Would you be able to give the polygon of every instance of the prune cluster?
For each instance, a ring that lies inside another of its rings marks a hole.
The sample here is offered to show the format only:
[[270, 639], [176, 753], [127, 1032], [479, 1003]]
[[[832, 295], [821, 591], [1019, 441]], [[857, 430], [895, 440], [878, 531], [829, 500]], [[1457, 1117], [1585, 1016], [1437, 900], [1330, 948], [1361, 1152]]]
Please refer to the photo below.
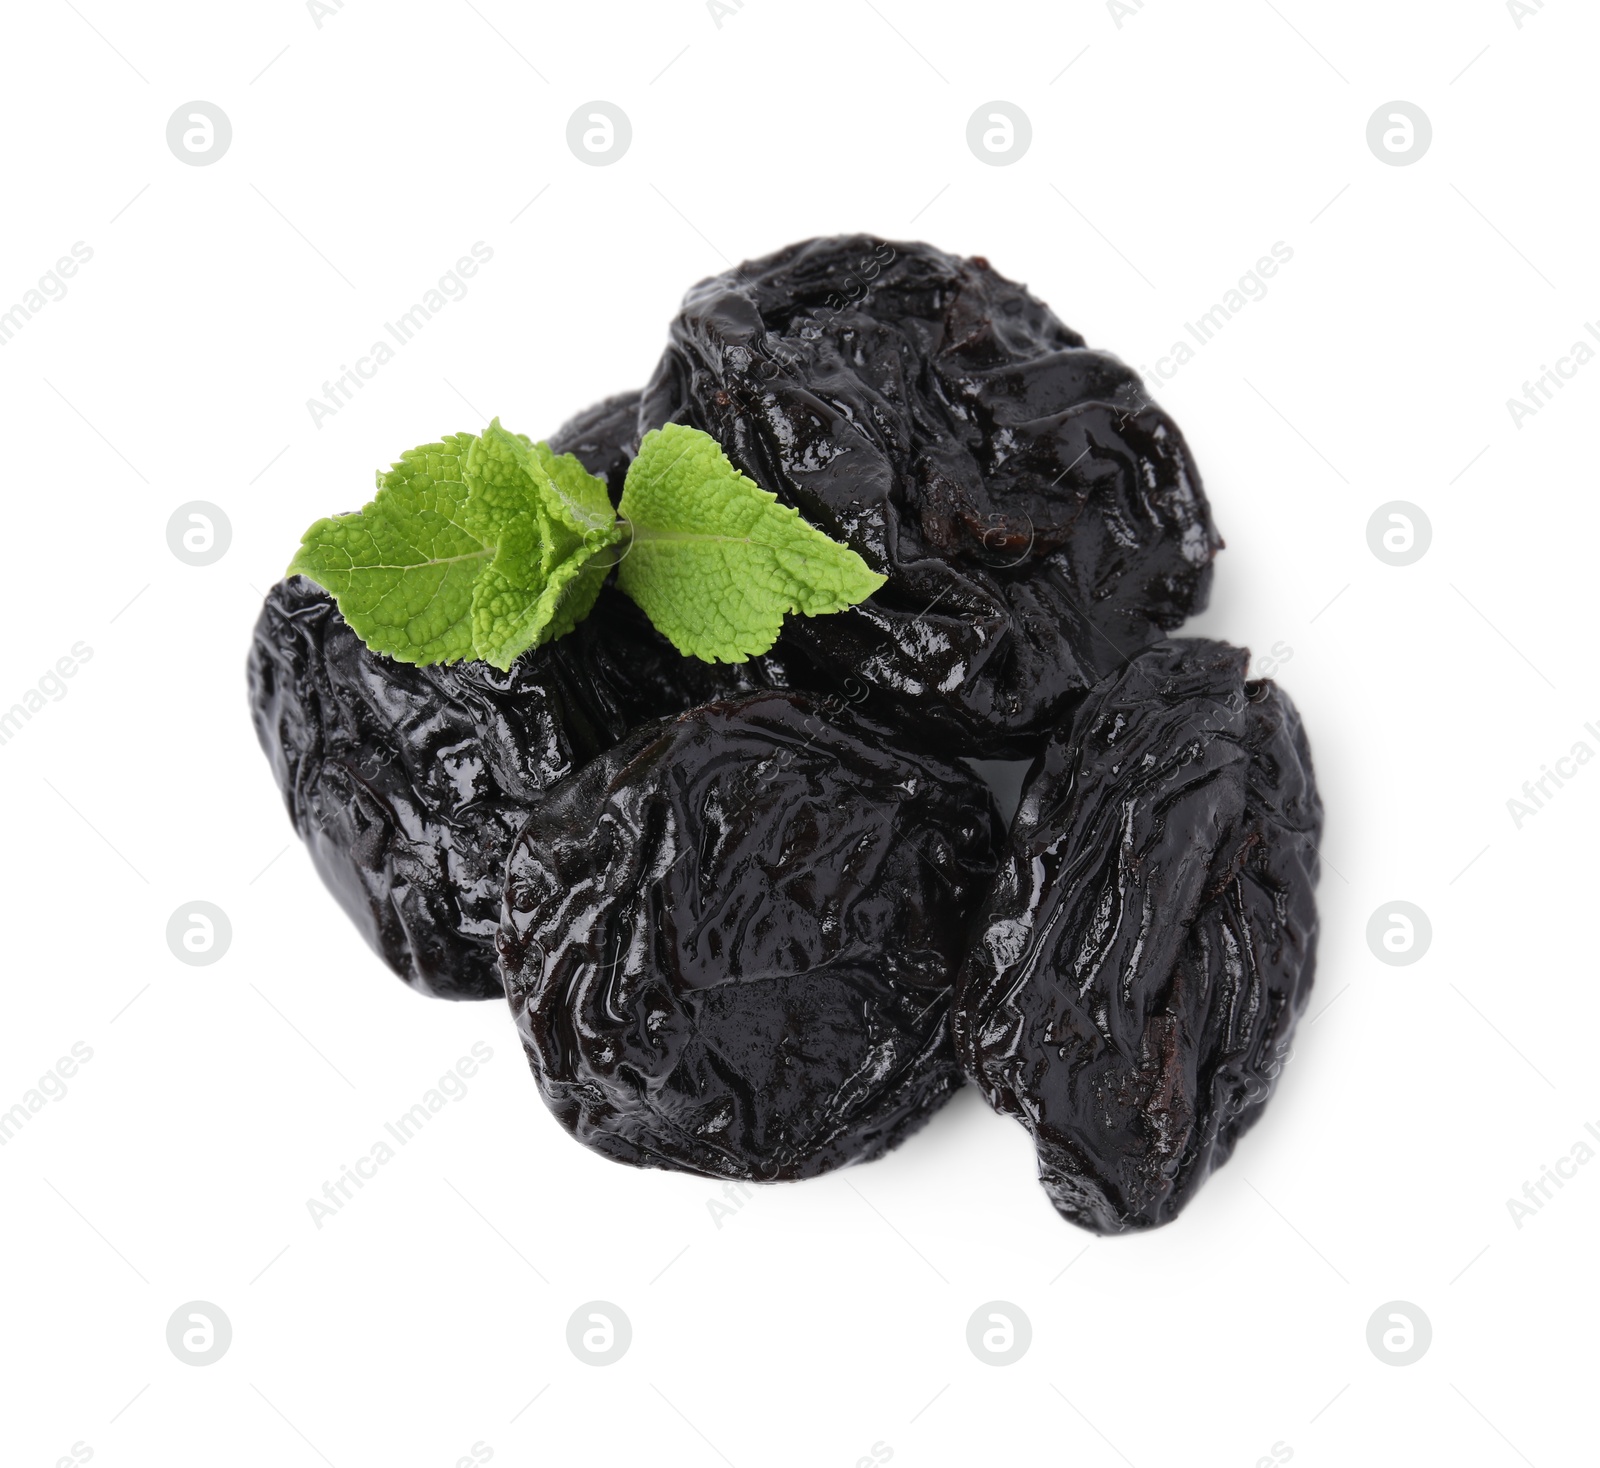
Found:
[[[882, 1155], [921, 1125], [966, 1079], [1033, 1134], [1044, 1191], [1066, 1219], [1105, 1234], [1169, 1222], [1262, 1113], [1313, 981], [1321, 808], [1298, 715], [1281, 689], [1246, 677], [1247, 651], [1168, 635], [1206, 604], [1219, 536], [1184, 437], [1119, 360], [1095, 349], [986, 261], [861, 235], [807, 241], [702, 282], [690, 291], [648, 386], [602, 401], [550, 437], [619, 493], [643, 433], [676, 422], [712, 434], [734, 465], [887, 578], [875, 596], [835, 616], [790, 618], [772, 651], [734, 666], [684, 659], [613, 585], [577, 629], [499, 671], [480, 662], [417, 668], [370, 652], [314, 583], [291, 577], [268, 594], [248, 663], [253, 720], [295, 826], [324, 880], [389, 967], [422, 993], [460, 999], [506, 996], [545, 1104], [574, 1137], [617, 1162], [753, 1181], [798, 1179]], [[984, 778], [995, 760], [1031, 760], [1009, 829]]]

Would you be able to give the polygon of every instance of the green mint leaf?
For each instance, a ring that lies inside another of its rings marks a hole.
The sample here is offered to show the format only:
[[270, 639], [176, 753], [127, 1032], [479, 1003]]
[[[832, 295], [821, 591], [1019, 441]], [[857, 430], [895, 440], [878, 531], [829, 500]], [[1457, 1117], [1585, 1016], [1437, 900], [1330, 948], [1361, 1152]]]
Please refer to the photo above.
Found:
[[471, 621], [474, 655], [506, 670], [520, 653], [569, 632], [590, 611], [612, 562], [611, 547], [622, 537], [603, 482], [590, 475], [572, 455], [554, 456], [547, 446], [505, 431], [496, 419], [470, 449], [466, 469], [469, 526], [496, 543], [496, 557], [475, 583], [472, 596]]
[[885, 584], [852, 549], [829, 538], [733, 467], [711, 436], [677, 424], [647, 434], [627, 477], [620, 522], [604, 484], [575, 458], [505, 430], [496, 418], [480, 436], [457, 435], [408, 451], [378, 479], [377, 496], [358, 513], [319, 520], [307, 532], [290, 567], [331, 591], [345, 619], [370, 649], [406, 663], [430, 664], [478, 657], [506, 670], [521, 653], [565, 634], [589, 613], [626, 538], [618, 582], [682, 654], [736, 663], [771, 649], [787, 614], [820, 615], [844, 610]]
[[359, 512], [316, 521], [305, 534], [288, 571], [304, 575], [333, 594], [346, 621], [369, 648], [403, 662], [421, 664], [456, 661], [474, 654], [472, 619], [475, 583], [494, 557], [494, 546], [470, 529], [465, 463], [475, 438], [459, 434], [405, 452], [389, 471], [378, 473], [378, 494]]
[[463, 460], [463, 474], [469, 493], [466, 501], [464, 523], [471, 532], [490, 547], [497, 545], [508, 523], [534, 508], [535, 496], [523, 463], [531, 448], [527, 437], [504, 431], [496, 417], [482, 435], [471, 440]]
[[556, 455], [541, 441], [532, 446], [549, 475], [553, 498], [546, 506], [584, 537], [585, 547], [596, 546], [576, 567], [565, 582], [550, 622], [546, 641], [564, 636], [589, 614], [615, 561], [614, 548], [626, 535], [612, 506], [605, 481], [589, 473], [573, 454]]
[[605, 482], [587, 471], [574, 454], [555, 455], [546, 443], [540, 442], [531, 446], [549, 477], [547, 508], [573, 530], [582, 533], [597, 530], [609, 530], [615, 526], [617, 515], [611, 504]]
[[733, 466], [712, 436], [671, 423], [645, 435], [625, 483], [619, 511], [631, 528], [631, 543], [618, 568], [618, 583], [680, 652], [707, 661], [740, 662], [771, 649], [786, 614], [820, 615], [838, 612], [867, 598], [885, 583], [854, 550], [829, 538]]

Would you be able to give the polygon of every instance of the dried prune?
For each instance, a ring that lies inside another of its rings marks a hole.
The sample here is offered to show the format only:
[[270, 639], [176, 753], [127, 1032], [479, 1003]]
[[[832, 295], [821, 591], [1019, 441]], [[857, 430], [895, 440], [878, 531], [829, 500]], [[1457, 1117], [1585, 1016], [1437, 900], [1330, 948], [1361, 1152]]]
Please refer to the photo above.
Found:
[[796, 1179], [880, 1155], [921, 1123], [961, 1083], [948, 1029], [951, 984], [966, 943], [968, 917], [993, 872], [1000, 827], [987, 791], [963, 765], [916, 751], [910, 739], [835, 705], [793, 694], [771, 693], [709, 705], [636, 733], [553, 791], [535, 807], [509, 858], [501, 949], [508, 995], [534, 1073], [551, 1111], [580, 1140], [618, 1162], [752, 1180]]
[[297, 832], [307, 842], [319, 872], [372, 946], [401, 977], [424, 993], [453, 998], [495, 998], [503, 992], [493, 949], [506, 851], [540, 792], [639, 726], [711, 701], [781, 685], [782, 665], [762, 659], [732, 667], [681, 657], [628, 598], [609, 584], [576, 631], [520, 658], [506, 674], [480, 661], [415, 668], [368, 650], [344, 621], [329, 594], [299, 576], [275, 586], [258, 620], [248, 668], [253, 718]]
[[994, 1108], [1022, 1120], [1035, 1138], [1041, 1182], [1060, 1213], [1100, 1233], [1142, 1228], [1171, 1221], [1259, 1115], [1280, 1071], [1313, 978], [1321, 814], [1304, 733], [1290, 700], [1270, 682], [1246, 682], [1247, 653], [1209, 640], [1158, 643], [1097, 687], [1036, 760], [958, 986], [954, 1019], [958, 1052]]
[[778, 647], [802, 654], [818, 687], [849, 672], [873, 691], [869, 706], [941, 731], [950, 748], [970, 755], [1031, 756], [1094, 682], [1205, 605], [1218, 538], [1192, 457], [1174, 421], [1145, 398], [1138, 376], [1110, 354], [1093, 350], [1026, 291], [977, 258], [963, 260], [930, 247], [855, 236], [806, 241], [704, 281], [690, 291], [638, 411], [641, 430], [675, 420], [711, 433], [737, 466], [832, 537], [847, 540], [889, 583], [872, 598], [838, 616], [790, 619]]
[[506, 851], [539, 794], [610, 743], [591, 723], [577, 676], [551, 646], [526, 655], [505, 674], [480, 661], [417, 668], [369, 651], [339, 614], [331, 596], [309, 581], [295, 576], [271, 589], [257, 625], [248, 665], [252, 717], [293, 822], [324, 880], [370, 944], [405, 981], [424, 993], [451, 998], [489, 998], [502, 994], [495, 950]]
[[643, 723], [658, 721], [704, 703], [787, 686], [787, 677], [781, 659], [753, 659], [741, 664], [714, 664], [681, 655], [653, 625], [639, 607], [613, 584], [605, 586], [589, 615], [571, 634], [551, 645], [556, 655], [582, 680], [592, 719], [611, 744]]

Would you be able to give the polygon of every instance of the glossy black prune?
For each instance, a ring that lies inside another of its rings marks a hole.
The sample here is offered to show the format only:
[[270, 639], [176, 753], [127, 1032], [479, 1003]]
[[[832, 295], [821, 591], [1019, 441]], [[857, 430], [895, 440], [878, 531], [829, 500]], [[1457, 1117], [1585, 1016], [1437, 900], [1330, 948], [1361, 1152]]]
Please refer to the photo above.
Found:
[[748, 1180], [797, 1179], [878, 1156], [914, 1129], [961, 1083], [948, 1029], [951, 983], [967, 942], [967, 919], [993, 873], [999, 826], [986, 788], [962, 765], [915, 751], [907, 737], [814, 698], [775, 693], [709, 705], [633, 735], [536, 805], [509, 858], [501, 950], [511, 1008], [546, 1103], [576, 1138], [618, 1162]]
[[403, 980], [424, 993], [447, 998], [491, 998], [503, 993], [495, 951], [506, 851], [540, 794], [610, 743], [591, 723], [576, 674], [549, 647], [524, 656], [505, 674], [480, 661], [417, 668], [368, 651], [324, 590], [296, 575], [271, 589], [258, 621], [247, 666], [252, 716], [296, 831], [307, 844], [318, 872], [371, 946]]
[[552, 645], [557, 656], [581, 678], [592, 719], [611, 745], [640, 725], [669, 717], [701, 704], [787, 686], [784, 665], [777, 659], [753, 659], [741, 664], [714, 664], [681, 655], [653, 626], [644, 612], [612, 582], [605, 585], [590, 614], [571, 634]]
[[1317, 923], [1314, 899], [1322, 811], [1300, 722], [1290, 700], [1270, 682], [1246, 682], [1247, 653], [1209, 640], [1182, 640], [1153, 646], [1096, 689], [1036, 760], [958, 986], [954, 1025], [961, 1061], [996, 1109], [1020, 1119], [1035, 1138], [1041, 1182], [1062, 1215], [1099, 1233], [1144, 1228], [1171, 1221], [1259, 1116], [1286, 1058], [1292, 1030], [1311, 990]]
[[836, 616], [790, 619], [778, 647], [802, 654], [818, 687], [848, 672], [872, 689], [871, 707], [939, 730], [951, 749], [968, 755], [1031, 756], [1094, 682], [1205, 605], [1218, 539], [1198, 475], [1177, 425], [1145, 397], [1138, 376], [1110, 354], [1092, 350], [1036, 299], [978, 258], [960, 259], [929, 247], [858, 235], [803, 242], [700, 283], [689, 293], [638, 411], [641, 430], [679, 421], [713, 434], [735, 464], [827, 533], [850, 543], [889, 583], [869, 600]]

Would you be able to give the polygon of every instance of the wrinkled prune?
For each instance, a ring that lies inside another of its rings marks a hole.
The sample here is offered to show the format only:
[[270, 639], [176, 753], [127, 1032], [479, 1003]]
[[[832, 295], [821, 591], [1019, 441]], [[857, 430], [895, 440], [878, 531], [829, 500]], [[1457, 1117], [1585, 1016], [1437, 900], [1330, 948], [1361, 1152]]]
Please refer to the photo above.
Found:
[[252, 718], [297, 832], [308, 846], [318, 871], [372, 947], [408, 983], [425, 993], [448, 998], [490, 998], [503, 993], [493, 943], [500, 912], [505, 853], [540, 793], [611, 743], [592, 726], [576, 676], [550, 646], [525, 656], [506, 674], [481, 661], [417, 668], [370, 652], [345, 622], [328, 593], [299, 576], [273, 587], [257, 624], [248, 666]]
[[551, 645], [558, 656], [582, 679], [591, 715], [610, 745], [642, 724], [670, 717], [701, 704], [787, 686], [783, 665], [778, 659], [753, 659], [741, 664], [714, 664], [681, 655], [651, 623], [642, 610], [612, 583], [607, 583], [589, 616], [568, 636]]
[[1099, 686], [1036, 761], [958, 987], [954, 1020], [958, 1052], [994, 1108], [1022, 1120], [1035, 1138], [1042, 1184], [1065, 1217], [1102, 1233], [1170, 1222], [1260, 1114], [1281, 1068], [1313, 978], [1321, 807], [1299, 718], [1287, 697], [1270, 682], [1246, 682], [1247, 653], [1209, 640], [1183, 640], [1154, 646]]
[[964, 766], [910, 749], [908, 738], [819, 700], [776, 693], [709, 705], [637, 733], [550, 793], [535, 809], [510, 854], [500, 947], [510, 1002], [533, 1070], [552, 1112], [580, 1140], [618, 1162], [753, 1180], [797, 1179], [880, 1155], [921, 1123], [961, 1082], [947, 1027], [952, 979], [966, 945], [968, 915], [992, 876], [1000, 828], [987, 792]]
[[1205, 604], [1218, 537], [1190, 454], [1175, 423], [1145, 398], [1137, 375], [1111, 355], [1089, 349], [1041, 303], [979, 258], [963, 260], [928, 247], [856, 236], [807, 241], [702, 282], [689, 293], [638, 412], [641, 430], [679, 421], [713, 434], [736, 465], [831, 536], [846, 540], [889, 582], [869, 601], [832, 617], [791, 619], [778, 646], [803, 654], [819, 687], [849, 672], [872, 689], [871, 707], [941, 731], [950, 748], [968, 755], [1032, 755], [1093, 683]]
[[540, 792], [639, 726], [714, 700], [781, 686], [782, 664], [764, 659], [727, 667], [682, 657], [625, 595], [609, 584], [575, 632], [521, 657], [507, 674], [479, 661], [416, 668], [369, 651], [344, 621], [327, 592], [295, 576], [272, 589], [258, 621], [248, 667], [252, 716], [298, 834], [307, 842], [319, 872], [372, 946], [403, 979], [425, 993], [454, 998], [495, 998], [503, 992], [493, 948], [506, 851]]

